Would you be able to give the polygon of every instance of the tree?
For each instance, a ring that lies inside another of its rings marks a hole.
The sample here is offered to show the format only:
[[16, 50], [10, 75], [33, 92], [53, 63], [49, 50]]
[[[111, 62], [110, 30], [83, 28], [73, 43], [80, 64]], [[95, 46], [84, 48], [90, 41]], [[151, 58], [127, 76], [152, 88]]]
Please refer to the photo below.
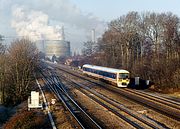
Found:
[[11, 86], [8, 87], [9, 92], [8, 94], [10, 98], [9, 99], [13, 101], [14, 104], [18, 102], [23, 100], [28, 94], [28, 92], [30, 88], [30, 84], [32, 80], [33, 73], [38, 61], [37, 49], [36, 48], [32, 42], [26, 39], [24, 39], [18, 40], [18, 39], [13, 42], [8, 50], [9, 62], [8, 62], [9, 67], [8, 72], [10, 76], [12, 79]]
[[3, 40], [1, 34], [0, 37], [0, 103], [3, 103], [5, 100], [5, 85], [6, 81], [5, 83], [6, 78], [6, 74], [5, 74], [7, 66], [6, 65], [6, 58], [5, 51], [6, 53], [6, 48], [2, 43]]
[[[97, 44], [98, 48], [96, 51], [92, 51], [92, 43], [88, 42], [85, 45], [86, 55], [101, 55], [97, 58], [100, 60], [93, 62], [97, 64], [104, 66], [119, 68], [123, 68], [128, 70], [135, 76], [140, 76], [145, 79], [149, 79], [156, 82], [157, 86], [161, 86], [161, 88], [165, 88], [172, 84], [175, 87], [180, 87], [178, 84], [178, 76], [180, 65], [180, 19], [175, 15], [171, 13], [162, 13], [148, 12], [139, 14], [138, 12], [129, 12], [129, 13], [111, 21], [108, 25], [108, 29], [103, 33], [101, 40], [99, 40]], [[172, 80], [177, 80], [173, 82]]]
[[94, 44], [95, 46], [94, 42], [90, 41], [86, 41], [88, 42], [84, 42], [84, 47], [83, 52], [82, 50], [83, 55], [87, 56], [91, 56], [93, 54], [94, 50]]

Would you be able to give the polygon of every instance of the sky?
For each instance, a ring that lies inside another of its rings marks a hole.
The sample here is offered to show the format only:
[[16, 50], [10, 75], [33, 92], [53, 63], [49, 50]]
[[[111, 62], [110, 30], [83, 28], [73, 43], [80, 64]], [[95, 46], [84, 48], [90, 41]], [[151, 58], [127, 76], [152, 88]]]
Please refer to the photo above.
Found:
[[162, 12], [172, 12], [180, 17], [180, 10], [179, 6], [180, 4], [180, 0], [0, 0], [0, 34], [5, 36], [7, 42], [17, 38], [20, 38], [25, 36], [29, 38], [34, 41], [43, 39], [48, 40], [57, 40], [62, 38], [61, 33], [62, 26], [64, 26], [65, 35], [65, 39], [71, 42], [71, 47], [72, 51], [80, 51], [83, 47], [83, 42], [91, 39], [91, 30], [95, 28], [96, 38], [101, 36], [107, 27], [107, 23], [114, 19], [126, 14], [131, 11], [144, 12], [148, 11], [161, 13]]
[[146, 11], [161, 12], [167, 12], [169, 11], [180, 16], [180, 1], [178, 0], [73, 0], [71, 1], [75, 4], [85, 12], [90, 12], [94, 14], [102, 19], [106, 21], [109, 21], [118, 17], [122, 15], [126, 14], [131, 11], [146, 12]]

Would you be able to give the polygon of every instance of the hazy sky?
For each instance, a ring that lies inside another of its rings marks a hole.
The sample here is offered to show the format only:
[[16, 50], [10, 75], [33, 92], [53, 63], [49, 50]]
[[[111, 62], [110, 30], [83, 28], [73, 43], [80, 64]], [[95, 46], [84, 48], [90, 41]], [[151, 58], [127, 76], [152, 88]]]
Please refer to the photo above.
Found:
[[180, 16], [180, 0], [70, 0], [75, 4], [82, 10], [87, 13], [90, 12], [101, 18], [107, 21], [111, 20], [129, 12], [130, 11], [146, 12], [147, 11], [161, 12], [165, 12], [170, 11]]
[[108, 22], [122, 15], [126, 14], [130, 11], [147, 12], [145, 11], [162, 12], [171, 12], [179, 16], [180, 16], [180, 0], [0, 0], [0, 34], [4, 35], [8, 39], [12, 39], [23, 36], [29, 36], [32, 40], [43, 39], [41, 38], [50, 39], [56, 39], [61, 38], [60, 31], [63, 25], [65, 29], [66, 40], [71, 41], [72, 50], [81, 50], [84, 41], [90, 40], [91, 34], [91, 30], [94, 29], [96, 30], [96, 36], [99, 37], [103, 32]]

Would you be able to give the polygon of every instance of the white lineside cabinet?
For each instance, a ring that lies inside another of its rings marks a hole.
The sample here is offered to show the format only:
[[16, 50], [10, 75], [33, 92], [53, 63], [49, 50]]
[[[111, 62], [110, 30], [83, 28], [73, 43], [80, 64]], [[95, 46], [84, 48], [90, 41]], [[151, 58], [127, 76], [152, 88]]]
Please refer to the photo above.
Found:
[[140, 81], [140, 77], [135, 77], [135, 84], [136, 86], [140, 84], [139, 79]]
[[28, 110], [30, 110], [32, 108], [42, 108], [42, 103], [40, 103], [39, 94], [39, 92], [33, 91], [31, 91], [31, 95], [28, 99]]

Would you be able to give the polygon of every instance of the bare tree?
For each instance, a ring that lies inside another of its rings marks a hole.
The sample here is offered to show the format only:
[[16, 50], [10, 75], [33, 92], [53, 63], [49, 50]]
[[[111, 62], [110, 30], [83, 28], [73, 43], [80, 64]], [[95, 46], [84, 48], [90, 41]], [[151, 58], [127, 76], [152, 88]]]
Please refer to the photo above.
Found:
[[[105, 66], [128, 69], [133, 75], [140, 76], [146, 79], [150, 79], [155, 82], [159, 86], [166, 88], [166, 87], [174, 82], [174, 86], [179, 87], [178, 80], [179, 76], [178, 76], [180, 65], [180, 20], [177, 16], [170, 13], [161, 13], [161, 14], [153, 12], [154, 13], [148, 12], [140, 14], [136, 12], [131, 12], [126, 15], [124, 15], [116, 19], [111, 21], [108, 26], [108, 30], [103, 34], [101, 39], [98, 43], [99, 51], [95, 51], [95, 53], [100, 53], [101, 59], [101, 65]], [[177, 79], [173, 82], [171, 81]], [[98, 60], [98, 64], [100, 63]]]
[[0, 36], [0, 103], [4, 103], [5, 99], [5, 83], [6, 77], [5, 73], [6, 69], [6, 54], [5, 56], [6, 47], [2, 44], [3, 38], [2, 40], [2, 36]]
[[84, 42], [84, 48], [82, 52], [85, 56], [91, 56], [94, 52], [94, 47], [95, 43], [91, 41], [86, 41], [88, 42]]
[[28, 91], [30, 87], [30, 83], [32, 80], [32, 75], [37, 62], [37, 51], [35, 45], [30, 41], [26, 39], [20, 39], [22, 40], [17, 40], [12, 43], [8, 51], [9, 61], [9, 67], [8, 71], [12, 79], [12, 83], [10, 87], [9, 88], [14, 90], [13, 92], [9, 94], [12, 98], [12, 95], [16, 96], [16, 98], [14, 98], [13, 102], [15, 102], [23, 100], [25, 96], [27, 96]]

